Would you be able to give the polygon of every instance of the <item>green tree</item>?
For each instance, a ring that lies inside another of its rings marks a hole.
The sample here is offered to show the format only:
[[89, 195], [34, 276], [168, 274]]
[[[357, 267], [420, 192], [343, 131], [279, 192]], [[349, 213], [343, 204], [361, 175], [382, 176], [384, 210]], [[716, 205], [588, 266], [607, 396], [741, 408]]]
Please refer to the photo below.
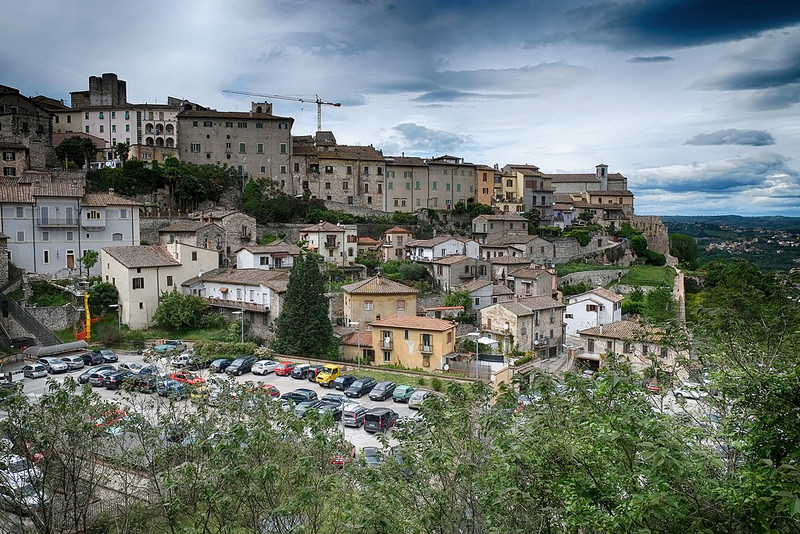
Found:
[[94, 160], [97, 149], [95, 143], [91, 139], [78, 136], [72, 136], [63, 140], [55, 150], [57, 157], [63, 162], [71, 162], [80, 167]]
[[460, 290], [458, 291], [452, 292], [445, 296], [443, 304], [445, 306], [462, 306], [464, 309], [464, 313], [468, 313], [472, 305], [472, 300], [470, 294], [467, 290]]
[[583, 222], [587, 224], [591, 223], [592, 222], [594, 218], [594, 214], [589, 210], [584, 210], [578, 215], [578, 219]]
[[535, 228], [539, 227], [541, 223], [541, 211], [535, 208], [531, 208], [524, 212], [523, 216], [529, 221], [528, 230], [529, 230], [529, 234], [533, 234]]
[[99, 253], [94, 250], [86, 249], [83, 254], [78, 260], [86, 269], [87, 273], [96, 265], [99, 258]]
[[669, 235], [670, 250], [670, 254], [676, 257], [681, 264], [693, 267], [695, 266], [699, 255], [699, 251], [696, 240], [692, 237], [684, 234], [674, 233]]
[[184, 295], [175, 290], [170, 292], [166, 292], [161, 295], [159, 299], [159, 306], [156, 310], [153, 316], [155, 323], [162, 327], [174, 330], [197, 327], [203, 325], [203, 317], [207, 311], [207, 304], [202, 298], [192, 295]]
[[105, 282], [94, 285], [90, 290], [89, 303], [92, 316], [101, 316], [109, 310], [108, 305], [118, 303], [118, 290], [114, 284]]
[[117, 156], [124, 165], [129, 158], [130, 147], [130, 143], [126, 141], [122, 143], [117, 143], [114, 147], [114, 151], [117, 155]]
[[314, 254], [306, 253], [295, 259], [290, 275], [282, 310], [275, 322], [275, 337], [272, 347], [278, 353], [308, 357], [330, 357], [336, 350], [332, 326], [328, 318], [328, 299], [325, 295], [326, 283], [319, 269], [318, 257]]
[[470, 202], [467, 206], [468, 212], [470, 216], [474, 218], [479, 215], [490, 215], [494, 213], [494, 210], [491, 206], [476, 202]]
[[644, 317], [655, 324], [663, 324], [670, 320], [674, 319], [676, 315], [676, 304], [673, 298], [671, 288], [656, 288], [648, 292], [644, 298], [643, 305], [640, 311]]

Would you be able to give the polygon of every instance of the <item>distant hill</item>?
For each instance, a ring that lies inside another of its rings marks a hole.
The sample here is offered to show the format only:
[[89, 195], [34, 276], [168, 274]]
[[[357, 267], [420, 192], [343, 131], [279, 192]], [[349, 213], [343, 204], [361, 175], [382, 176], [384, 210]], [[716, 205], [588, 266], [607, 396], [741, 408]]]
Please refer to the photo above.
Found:
[[740, 257], [758, 265], [762, 271], [781, 271], [786, 272], [793, 268], [800, 267], [800, 217], [767, 216], [763, 217], [748, 217], [732, 215], [722, 216], [662, 216], [661, 218], [670, 233], [681, 233], [694, 237], [701, 249], [700, 262], [705, 262]]

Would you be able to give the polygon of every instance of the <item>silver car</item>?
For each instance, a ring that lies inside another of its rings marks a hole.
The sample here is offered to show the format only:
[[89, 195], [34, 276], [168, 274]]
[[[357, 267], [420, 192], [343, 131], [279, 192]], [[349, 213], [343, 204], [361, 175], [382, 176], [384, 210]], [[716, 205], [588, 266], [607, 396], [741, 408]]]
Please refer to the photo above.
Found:
[[46, 377], [48, 374], [46, 367], [40, 363], [33, 363], [24, 366], [23, 369], [24, 376], [27, 378], [33, 378]]
[[69, 368], [67, 364], [60, 359], [56, 357], [41, 357], [40, 361], [47, 369], [48, 373], [53, 374], [61, 373], [66, 372]]
[[69, 370], [81, 369], [85, 365], [83, 360], [81, 356], [66, 356], [61, 358], [62, 361], [67, 364]]
[[112, 368], [113, 369], [108, 369], [97, 371], [93, 373], [89, 376], [88, 383], [96, 387], [100, 387], [104, 386], [106, 377], [116, 372], [116, 370]]

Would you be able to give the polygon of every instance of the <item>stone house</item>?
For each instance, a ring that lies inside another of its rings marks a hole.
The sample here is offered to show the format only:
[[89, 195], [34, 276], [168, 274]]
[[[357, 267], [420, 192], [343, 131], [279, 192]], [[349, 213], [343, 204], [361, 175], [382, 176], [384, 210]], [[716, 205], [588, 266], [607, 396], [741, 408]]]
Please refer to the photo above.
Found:
[[255, 218], [239, 210], [221, 209], [214, 209], [201, 211], [194, 214], [194, 219], [199, 221], [203, 220], [214, 223], [223, 228], [225, 232], [225, 240], [224, 253], [227, 260], [231, 261], [235, 252], [246, 246], [255, 245], [257, 241], [256, 230], [256, 222]]
[[475, 313], [492, 304], [510, 301], [513, 297], [513, 291], [504, 285], [495, 283], [488, 280], [476, 279], [468, 282], [456, 288], [456, 291], [466, 290], [469, 293], [472, 305], [466, 313]]
[[402, 156], [385, 156], [386, 172], [385, 211], [392, 213], [396, 211], [409, 213], [428, 206], [429, 170], [425, 161], [418, 157], [408, 157]]
[[589, 291], [568, 297], [564, 319], [567, 334], [576, 335], [580, 332], [595, 326], [621, 321], [621, 311], [623, 296], [601, 287]]
[[421, 262], [431, 273], [439, 291], [448, 292], [455, 288], [472, 279], [478, 278], [489, 279], [489, 265], [486, 261], [475, 258], [470, 258], [465, 255], [451, 255], [428, 262]]
[[220, 225], [204, 220], [188, 220], [182, 219], [173, 221], [172, 223], [158, 230], [160, 244], [166, 244], [178, 242], [198, 247], [216, 250], [220, 255], [220, 261], [224, 255], [224, 251], [226, 247], [226, 232]]
[[301, 229], [301, 239], [305, 244], [305, 248], [321, 256], [324, 261], [340, 266], [352, 265], [356, 261], [357, 249], [357, 225], [337, 224], [321, 221], [318, 223]]
[[421, 240], [413, 240], [408, 243], [409, 258], [414, 261], [430, 261], [453, 255], [465, 255], [471, 258], [478, 258], [479, 245], [474, 241], [451, 236], [439, 236], [431, 239]]
[[514, 294], [520, 297], [537, 296], [547, 296], [552, 297], [558, 294], [557, 283], [557, 271], [553, 268], [549, 268], [536, 264], [532, 264], [524, 268], [514, 270], [509, 273], [508, 281], [512, 283]]
[[452, 210], [460, 200], [466, 206], [469, 202], [475, 200], [476, 165], [466, 162], [461, 158], [445, 155], [440, 157], [430, 158], [425, 160], [428, 166], [429, 185], [428, 194], [428, 205], [423, 207], [441, 210]]
[[479, 322], [482, 332], [497, 340], [503, 352], [507, 354], [514, 349], [524, 352], [534, 351], [536, 359], [554, 357], [561, 353], [564, 338], [563, 325], [563, 312], [564, 306], [562, 302], [549, 296], [523, 297], [491, 305], [479, 311]]
[[664, 334], [662, 330], [630, 321], [621, 320], [592, 327], [579, 331], [583, 351], [577, 355], [578, 365], [589, 369], [598, 370], [603, 368], [607, 359], [611, 353], [628, 360], [633, 371], [641, 373], [648, 369], [652, 369], [659, 373], [676, 373], [676, 365], [677, 351], [663, 344]]
[[345, 324], [358, 323], [362, 331], [368, 329], [371, 323], [382, 318], [398, 315], [407, 315], [414, 316], [417, 312], [417, 297], [419, 290], [378, 275], [377, 276], [342, 286], [343, 300], [343, 312]]
[[180, 284], [201, 272], [213, 270], [218, 267], [218, 253], [214, 250], [196, 247], [176, 242], [168, 245], [108, 246], [102, 248], [99, 261], [102, 271], [102, 281], [114, 284], [119, 291], [118, 310], [121, 322], [133, 330], [149, 328], [152, 324], [152, 318], [159, 305], [159, 298], [164, 292], [179, 291]]
[[399, 227], [394, 227], [384, 232], [383, 241], [381, 247], [384, 262], [395, 260], [402, 260], [406, 259], [407, 253], [407, 247], [409, 243], [413, 241], [412, 235], [409, 230]]
[[0, 153], [2, 153], [2, 178], [20, 177], [28, 170], [42, 171], [52, 167], [57, 163], [53, 143], [52, 114], [34, 100], [21, 95], [19, 90], [0, 84]]
[[473, 237], [479, 244], [491, 243], [502, 237], [510, 235], [528, 235], [528, 219], [520, 215], [508, 214], [503, 215], [479, 215], [472, 220], [472, 227]]
[[541, 220], [547, 225], [552, 221], [553, 215], [552, 207], [553, 205], [553, 193], [551, 180], [548, 175], [541, 172], [538, 167], [531, 165], [508, 164], [503, 169], [504, 171], [515, 174], [518, 178], [522, 185], [522, 200], [526, 209], [535, 209], [539, 211]]
[[455, 350], [456, 323], [442, 319], [414, 316], [402, 315], [389, 317], [372, 322], [372, 348], [375, 352], [377, 364], [393, 364], [412, 369], [442, 370], [447, 358], [452, 356]]

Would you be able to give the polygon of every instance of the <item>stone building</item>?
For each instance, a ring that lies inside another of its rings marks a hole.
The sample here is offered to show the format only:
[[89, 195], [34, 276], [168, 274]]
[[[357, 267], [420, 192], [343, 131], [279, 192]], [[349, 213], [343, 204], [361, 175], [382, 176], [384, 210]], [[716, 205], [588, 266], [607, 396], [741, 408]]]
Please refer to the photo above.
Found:
[[55, 166], [56, 160], [53, 144], [52, 114], [33, 100], [21, 95], [18, 90], [8, 86], [0, 85], [0, 153], [2, 153], [2, 176], [7, 177], [21, 176], [28, 170], [42, 171]]
[[476, 181], [477, 166], [471, 163], [464, 162], [463, 158], [446, 155], [425, 160], [428, 166], [429, 185], [428, 194], [428, 205], [423, 207], [441, 210], [451, 210], [461, 200], [465, 205], [469, 202], [474, 201], [476, 197], [475, 187]]
[[386, 168], [385, 212], [412, 212], [428, 206], [429, 174], [428, 166], [422, 158], [416, 157], [400, 156], [385, 156]]

